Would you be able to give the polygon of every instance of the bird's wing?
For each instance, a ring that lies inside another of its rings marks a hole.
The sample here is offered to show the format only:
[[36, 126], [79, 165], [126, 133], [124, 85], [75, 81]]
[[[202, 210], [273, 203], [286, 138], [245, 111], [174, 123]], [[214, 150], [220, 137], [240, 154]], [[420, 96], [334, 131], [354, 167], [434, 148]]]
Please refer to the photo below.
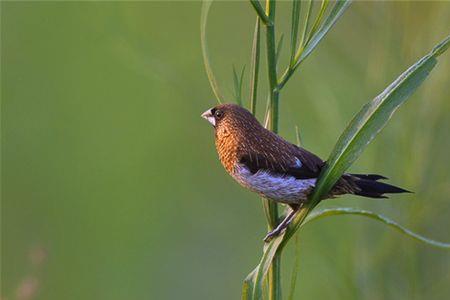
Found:
[[278, 152], [271, 153], [263, 152], [256, 153], [254, 152], [241, 153], [239, 157], [239, 163], [245, 165], [253, 174], [260, 170], [267, 171], [276, 175], [284, 176], [289, 175], [299, 179], [317, 178], [324, 164], [324, 163], [320, 158], [308, 151], [291, 144], [292, 147], [284, 148], [284, 153]]

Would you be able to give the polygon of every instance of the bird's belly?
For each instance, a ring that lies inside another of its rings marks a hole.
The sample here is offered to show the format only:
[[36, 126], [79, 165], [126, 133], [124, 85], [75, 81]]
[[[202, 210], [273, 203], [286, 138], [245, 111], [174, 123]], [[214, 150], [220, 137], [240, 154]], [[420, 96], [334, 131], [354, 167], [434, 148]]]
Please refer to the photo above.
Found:
[[264, 197], [278, 202], [287, 203], [293, 203], [297, 204], [302, 201], [306, 200], [309, 193], [315, 185], [317, 179], [297, 179], [292, 176], [277, 175], [261, 170], [253, 174], [245, 166], [238, 166], [233, 173], [233, 177], [243, 186], [253, 191], [258, 193]]

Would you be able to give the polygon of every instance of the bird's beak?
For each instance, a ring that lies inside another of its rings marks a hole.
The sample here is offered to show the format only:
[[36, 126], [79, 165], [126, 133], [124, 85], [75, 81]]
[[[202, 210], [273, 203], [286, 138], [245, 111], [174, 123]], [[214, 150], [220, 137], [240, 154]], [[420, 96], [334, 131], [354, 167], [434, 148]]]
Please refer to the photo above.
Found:
[[216, 124], [215, 119], [211, 111], [211, 109], [210, 109], [206, 111], [200, 116], [205, 119], [215, 127]]

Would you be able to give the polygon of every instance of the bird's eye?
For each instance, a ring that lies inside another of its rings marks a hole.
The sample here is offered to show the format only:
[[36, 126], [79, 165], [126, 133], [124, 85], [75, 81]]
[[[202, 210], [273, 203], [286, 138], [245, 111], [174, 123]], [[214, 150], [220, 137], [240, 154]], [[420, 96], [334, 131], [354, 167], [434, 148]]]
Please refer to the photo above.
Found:
[[223, 114], [224, 113], [220, 110], [216, 110], [214, 113], [215, 118], [219, 119], [222, 118]]

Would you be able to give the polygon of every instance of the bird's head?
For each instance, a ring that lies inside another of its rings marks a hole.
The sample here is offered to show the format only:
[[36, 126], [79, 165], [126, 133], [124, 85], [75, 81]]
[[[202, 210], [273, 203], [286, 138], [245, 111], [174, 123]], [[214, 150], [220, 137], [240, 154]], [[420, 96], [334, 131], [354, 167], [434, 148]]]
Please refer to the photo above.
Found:
[[215, 128], [216, 133], [237, 133], [242, 132], [247, 130], [245, 129], [255, 129], [255, 127], [259, 127], [260, 125], [256, 118], [247, 110], [239, 105], [233, 104], [222, 104], [214, 107], [208, 110], [201, 115], [205, 119]]

